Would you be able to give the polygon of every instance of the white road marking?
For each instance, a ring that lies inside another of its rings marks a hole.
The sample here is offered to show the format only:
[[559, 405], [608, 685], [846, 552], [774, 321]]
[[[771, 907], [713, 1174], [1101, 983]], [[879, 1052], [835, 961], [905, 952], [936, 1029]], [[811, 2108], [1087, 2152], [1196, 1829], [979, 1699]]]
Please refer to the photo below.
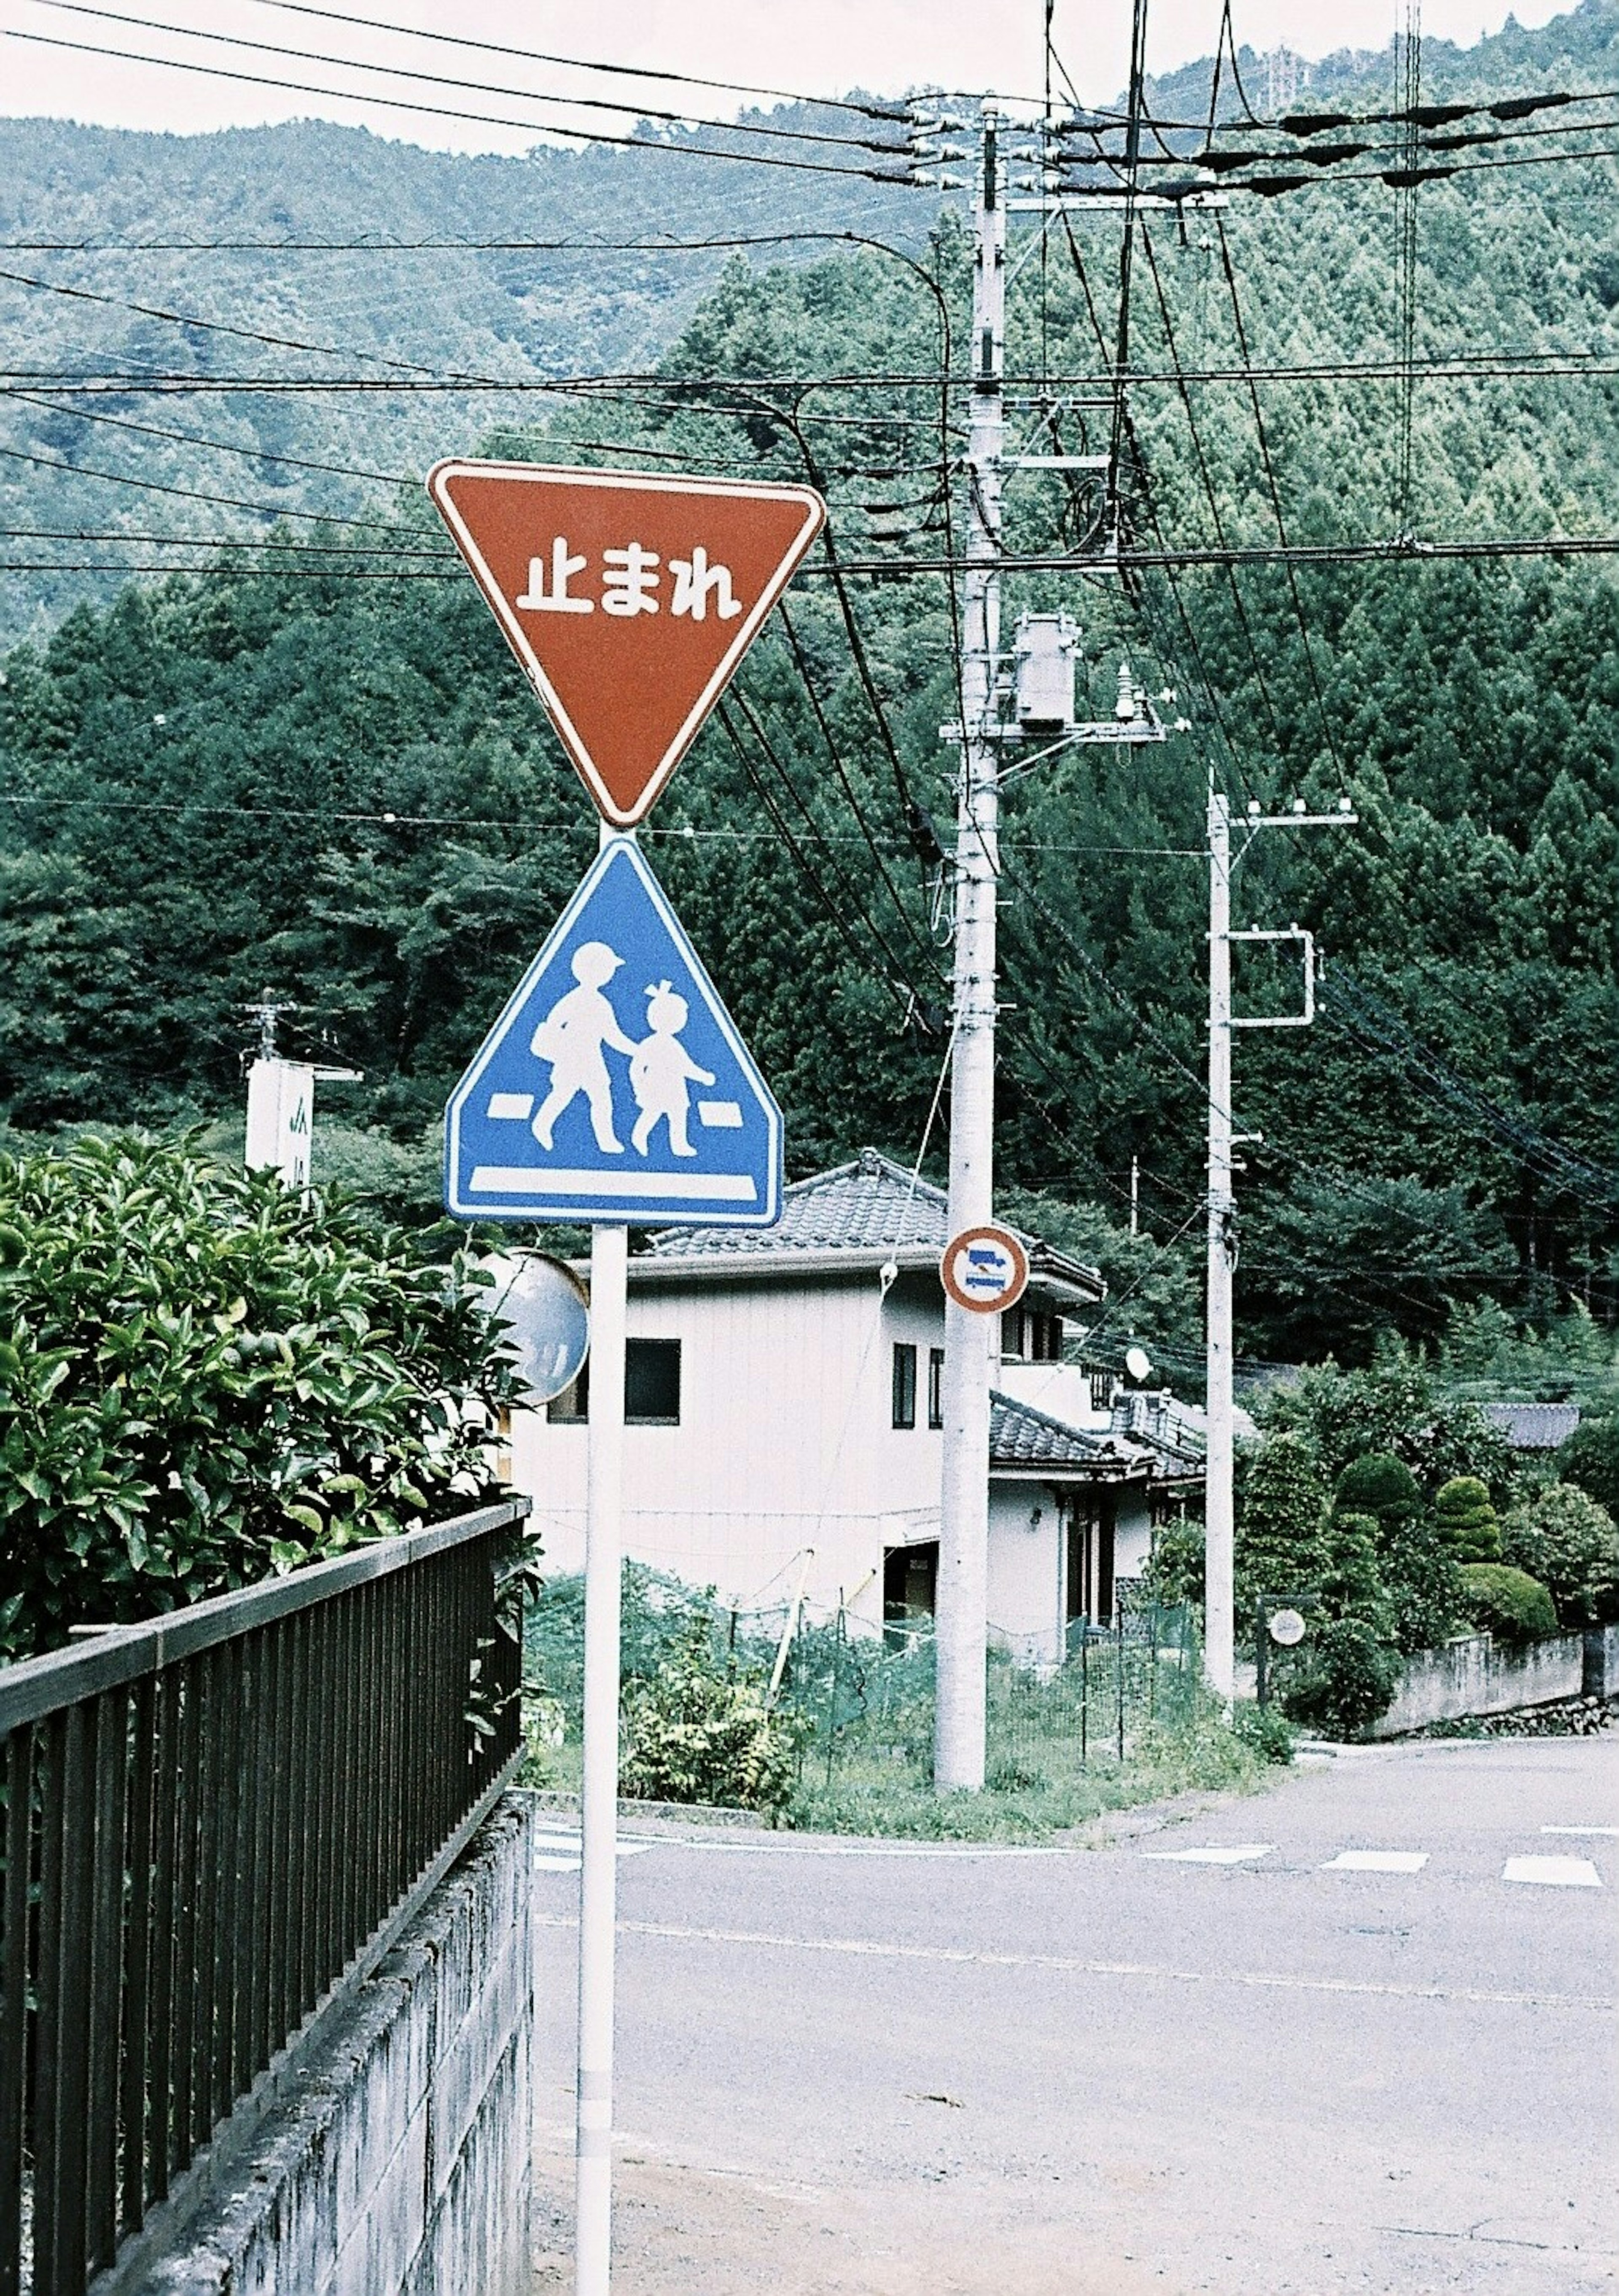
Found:
[[695, 1838], [684, 1835], [670, 1838], [669, 1845], [683, 1849], [755, 1856], [763, 1855], [930, 1858], [1054, 1857], [1076, 1854], [1064, 1845], [915, 1841], [904, 1840], [882, 1841], [849, 1841], [829, 1836], [783, 1841], [758, 1841]]
[[1619, 1826], [1587, 1825], [1542, 1825], [1540, 1830], [1543, 1835], [1577, 1836], [1619, 1838]]
[[[1198, 1971], [1165, 1965], [1099, 1961], [1073, 1956], [956, 1948], [854, 1939], [814, 1939], [620, 1920], [618, 1932], [658, 1940], [727, 1945], [895, 1960], [1057, 1972], [1085, 1975], [1391, 1998], [1609, 2012], [1617, 2005], [1612, 1997], [1585, 1997], [1456, 1987], [1410, 1985], [1242, 1971]], [[532, 1916], [537, 1927], [576, 1929], [577, 1917], [542, 1914]]]
[[1271, 1853], [1274, 1844], [1244, 1844], [1203, 1847], [1173, 1850], [1149, 1850], [1139, 1853], [1144, 1857], [1165, 1861], [1228, 1866], [1257, 1860]]
[[[578, 1833], [540, 1832], [535, 1837], [536, 1854], [532, 1861], [534, 1870], [577, 1873], [581, 1866], [581, 1841]], [[617, 1857], [622, 1858], [643, 1853], [657, 1845], [650, 1841], [620, 1839], [616, 1845]]]
[[1411, 1851], [1355, 1850], [1343, 1850], [1324, 1863], [1321, 1871], [1336, 1870], [1379, 1873], [1419, 1873], [1428, 1861], [1429, 1853]]
[[1579, 1857], [1520, 1857], [1507, 1859], [1500, 1876], [1504, 1882], [1558, 1887], [1600, 1888], [1604, 1885], [1593, 1862]]

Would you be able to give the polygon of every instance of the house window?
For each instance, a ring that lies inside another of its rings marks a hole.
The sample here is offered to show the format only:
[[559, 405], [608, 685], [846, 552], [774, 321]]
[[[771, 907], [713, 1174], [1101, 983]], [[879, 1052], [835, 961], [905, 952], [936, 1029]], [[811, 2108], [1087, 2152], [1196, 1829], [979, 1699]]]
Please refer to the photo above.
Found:
[[893, 1349], [892, 1392], [892, 1423], [895, 1429], [912, 1429], [916, 1423], [917, 1376], [917, 1349], [913, 1344], [895, 1342]]
[[681, 1412], [681, 1342], [677, 1340], [630, 1340], [626, 1342], [625, 1405], [626, 1424], [679, 1425]]
[[934, 1430], [943, 1429], [944, 1422], [943, 1387], [944, 1349], [936, 1347], [929, 1349], [928, 1384], [928, 1426]]
[[1116, 1374], [1109, 1368], [1092, 1365], [1089, 1374], [1092, 1409], [1100, 1412], [1110, 1408], [1116, 1382]]
[[1062, 1358], [1063, 1318], [1057, 1314], [1020, 1307], [1008, 1312], [1002, 1318], [1002, 1354], [1005, 1358], [1039, 1362], [1059, 1362]]
[[[625, 1416], [626, 1424], [679, 1425], [681, 1414], [681, 1342], [677, 1340], [629, 1339], [626, 1343], [625, 1382]], [[588, 1423], [590, 1365], [588, 1359], [573, 1383], [546, 1406], [550, 1423], [576, 1424]]]

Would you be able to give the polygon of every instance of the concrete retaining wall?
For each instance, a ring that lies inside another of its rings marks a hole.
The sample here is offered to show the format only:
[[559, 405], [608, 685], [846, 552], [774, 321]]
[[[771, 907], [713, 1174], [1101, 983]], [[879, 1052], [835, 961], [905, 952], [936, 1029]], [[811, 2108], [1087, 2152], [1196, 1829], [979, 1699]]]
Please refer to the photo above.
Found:
[[1461, 1639], [1409, 1660], [1395, 1700], [1370, 1733], [1375, 1739], [1394, 1737], [1438, 1721], [1523, 1710], [1585, 1695], [1607, 1698], [1619, 1693], [1619, 1625], [1542, 1639], [1523, 1645], [1497, 1645], [1488, 1634]]
[[529, 2286], [530, 2109], [533, 1958], [529, 1906], [536, 1804], [527, 1794], [507, 1795], [413, 1925], [356, 1997], [337, 2032], [309, 2065], [294, 2108], [270, 2121], [240, 2173], [185, 2229], [184, 2251], [154, 2260], [144, 2284], [157, 2296], [520, 2296]]

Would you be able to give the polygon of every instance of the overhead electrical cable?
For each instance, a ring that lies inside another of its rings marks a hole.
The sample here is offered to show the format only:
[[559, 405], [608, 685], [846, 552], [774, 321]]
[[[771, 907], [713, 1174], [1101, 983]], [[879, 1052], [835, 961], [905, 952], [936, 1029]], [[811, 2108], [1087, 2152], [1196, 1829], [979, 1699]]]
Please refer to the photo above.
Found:
[[916, 178], [908, 171], [887, 170], [740, 150], [719, 149], [675, 139], [656, 140], [507, 118], [380, 94], [350, 91], [207, 63], [200, 60], [167, 58], [0, 25], [0, 37], [78, 53], [84, 53], [336, 101], [515, 129], [539, 138], [556, 137], [587, 147], [600, 145], [889, 184], [918, 188]]
[[[33, 0], [36, 5], [217, 45], [369, 74], [446, 87], [464, 93], [510, 98], [547, 107], [601, 111], [779, 141], [846, 147], [883, 154], [904, 155], [905, 145], [839, 134], [721, 120], [595, 96], [569, 96], [461, 78], [362, 58], [349, 58], [172, 23], [89, 4], [89, 0]], [[536, 132], [549, 132], [549, 123], [538, 122]]]
[[849, 95], [840, 98], [814, 96], [774, 86], [715, 78], [667, 69], [552, 53], [327, 9], [300, 0], [254, 0], [255, 4], [275, 6], [279, 11], [385, 31], [405, 37], [606, 75], [704, 87], [720, 92], [765, 96], [782, 102], [842, 111], [879, 120], [904, 121], [909, 116], [904, 109], [867, 102]]

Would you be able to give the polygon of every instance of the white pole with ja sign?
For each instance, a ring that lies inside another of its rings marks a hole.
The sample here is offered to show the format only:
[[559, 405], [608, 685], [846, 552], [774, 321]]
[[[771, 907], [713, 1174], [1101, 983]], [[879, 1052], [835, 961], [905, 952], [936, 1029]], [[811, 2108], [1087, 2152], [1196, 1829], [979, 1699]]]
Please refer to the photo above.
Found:
[[610, 2288], [617, 1849], [629, 1226], [772, 1226], [781, 1215], [781, 1114], [631, 833], [663, 788], [820, 529], [825, 504], [807, 488], [455, 461], [437, 466], [428, 488], [602, 817], [599, 854], [451, 1097], [446, 1117], [446, 1206], [465, 1220], [582, 1222], [592, 1228], [577, 2067], [576, 2283], [577, 2296], [608, 2296]]

